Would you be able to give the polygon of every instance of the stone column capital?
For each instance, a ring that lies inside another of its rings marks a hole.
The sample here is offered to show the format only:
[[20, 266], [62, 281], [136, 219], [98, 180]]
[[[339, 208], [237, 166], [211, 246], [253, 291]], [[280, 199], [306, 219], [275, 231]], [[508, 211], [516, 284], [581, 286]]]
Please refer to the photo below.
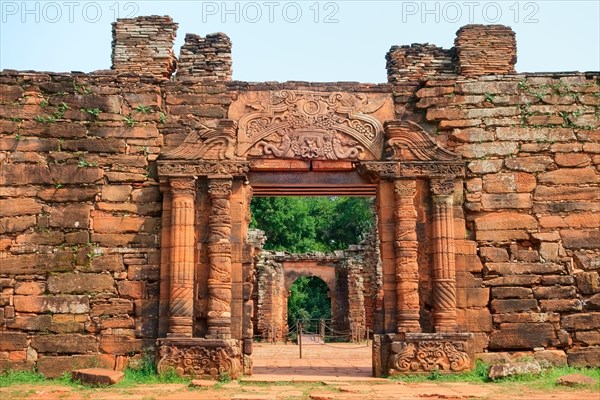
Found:
[[196, 192], [195, 177], [179, 177], [177, 178], [171, 178], [169, 181], [170, 188], [173, 195], [177, 196], [178, 195], [187, 195], [195, 197]]

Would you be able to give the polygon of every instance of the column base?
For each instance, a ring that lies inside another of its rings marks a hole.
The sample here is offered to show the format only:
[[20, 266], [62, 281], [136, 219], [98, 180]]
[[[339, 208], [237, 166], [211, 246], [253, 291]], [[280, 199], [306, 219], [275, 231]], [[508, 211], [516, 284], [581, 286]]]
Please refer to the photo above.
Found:
[[471, 370], [475, 367], [474, 338], [473, 333], [405, 333], [401, 334], [389, 334], [375, 335], [373, 346], [373, 376], [428, 373], [435, 370], [441, 373], [454, 373]]
[[251, 365], [247, 365], [250, 360], [243, 361], [240, 341], [235, 339], [176, 338], [157, 339], [158, 357], [157, 369], [160, 374], [172, 369], [180, 376], [186, 376], [209, 379], [217, 379], [225, 375], [235, 380], [245, 372], [247, 374], [251, 373]]

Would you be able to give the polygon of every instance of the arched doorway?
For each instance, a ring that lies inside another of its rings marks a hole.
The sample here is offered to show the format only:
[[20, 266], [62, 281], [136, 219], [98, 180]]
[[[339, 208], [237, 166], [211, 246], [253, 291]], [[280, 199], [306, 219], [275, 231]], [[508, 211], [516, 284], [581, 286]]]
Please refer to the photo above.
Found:
[[301, 275], [291, 285], [288, 293], [287, 304], [287, 315], [288, 327], [291, 328], [301, 324], [304, 331], [317, 334], [321, 326], [319, 321], [324, 321], [329, 322], [332, 318], [332, 309], [331, 294], [327, 283], [322, 279], [317, 276]]

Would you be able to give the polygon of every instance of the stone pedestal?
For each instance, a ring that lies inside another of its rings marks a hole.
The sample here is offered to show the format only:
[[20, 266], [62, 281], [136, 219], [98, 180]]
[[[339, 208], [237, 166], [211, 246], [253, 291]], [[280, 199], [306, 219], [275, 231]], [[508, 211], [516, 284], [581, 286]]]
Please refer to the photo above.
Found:
[[[187, 376], [212, 379], [217, 379], [221, 376], [226, 375], [234, 379], [238, 378], [243, 372], [243, 360], [240, 342], [234, 339], [175, 338], [165, 338], [157, 341], [159, 359], [157, 369], [160, 374], [172, 369], [180, 376]], [[251, 374], [251, 367], [247, 368]]]
[[429, 373], [435, 370], [441, 373], [453, 373], [471, 370], [474, 368], [474, 335], [470, 333], [407, 333], [403, 334], [391, 334], [375, 335], [373, 345], [373, 376], [406, 374]]

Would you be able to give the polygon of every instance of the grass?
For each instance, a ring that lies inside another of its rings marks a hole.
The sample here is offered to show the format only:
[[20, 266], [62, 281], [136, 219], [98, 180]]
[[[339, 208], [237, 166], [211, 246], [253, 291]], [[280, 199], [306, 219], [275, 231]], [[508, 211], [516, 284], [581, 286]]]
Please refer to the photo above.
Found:
[[[556, 381], [560, 376], [577, 373], [591, 377], [596, 380], [596, 385], [592, 387], [600, 390], [600, 368], [555, 367], [543, 370], [539, 375], [530, 374], [503, 378], [496, 381], [489, 380], [488, 376], [489, 366], [479, 361], [478, 361], [474, 370], [467, 372], [455, 374], [443, 374], [437, 371], [433, 371], [429, 374], [415, 375], [398, 375], [390, 377], [389, 380], [411, 383], [434, 381], [439, 382], [459, 382], [481, 384], [489, 384], [510, 385], [521, 384], [531, 389], [546, 390], [552, 389], [557, 387]], [[561, 388], [567, 388], [562, 385]]]

